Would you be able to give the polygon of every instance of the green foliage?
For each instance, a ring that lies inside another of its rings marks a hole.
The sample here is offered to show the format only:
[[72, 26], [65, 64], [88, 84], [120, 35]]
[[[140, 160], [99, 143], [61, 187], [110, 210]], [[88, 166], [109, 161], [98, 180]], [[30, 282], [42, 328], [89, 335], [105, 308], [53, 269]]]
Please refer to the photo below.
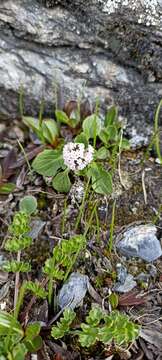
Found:
[[59, 170], [63, 169], [64, 171], [65, 167], [62, 155], [62, 151], [58, 150], [52, 150], [46, 149], [38, 155], [35, 159], [32, 164], [34, 170], [38, 173], [44, 176], [55, 176]]
[[72, 113], [73, 117], [68, 117], [66, 113], [65, 112], [60, 110], [56, 110], [55, 113], [55, 114], [57, 121], [58, 122], [62, 123], [69, 126], [69, 127], [73, 128], [77, 127], [78, 123], [79, 125], [80, 119], [78, 115], [78, 111], [73, 111]]
[[24, 332], [20, 323], [16, 320], [14, 316], [4, 311], [0, 311], [0, 359], [9, 360], [25, 360], [25, 355], [29, 352], [35, 352], [39, 350], [42, 346], [42, 340], [39, 335], [41, 327], [39, 323], [35, 323], [28, 325]]
[[35, 213], [37, 209], [37, 201], [35, 197], [30, 195], [28, 195], [24, 197], [20, 200], [19, 207], [21, 212], [24, 212], [30, 215]]
[[13, 252], [17, 252], [24, 249], [29, 247], [31, 245], [32, 241], [31, 237], [30, 237], [26, 235], [25, 237], [25, 235], [18, 238], [16, 236], [14, 239], [14, 237], [10, 239], [7, 240], [5, 244], [5, 249], [8, 251]]
[[59, 136], [59, 129], [55, 120], [51, 119], [44, 119], [43, 121], [39, 121], [39, 119], [37, 119], [30, 117], [22, 117], [24, 124], [34, 132], [40, 140], [40, 141], [44, 143], [48, 143], [52, 145], [55, 145]]
[[57, 324], [57, 325], [52, 327], [51, 336], [57, 339], [64, 337], [65, 335], [69, 333], [70, 329], [70, 327], [76, 316], [76, 313], [72, 310], [68, 308], [69, 309], [65, 309], [63, 316]]
[[20, 211], [21, 212], [17, 212], [14, 216], [12, 223], [9, 227], [9, 232], [12, 236], [16, 237], [17, 236], [22, 236], [31, 230], [30, 229], [29, 223], [30, 219], [28, 214]]
[[112, 191], [112, 177], [110, 173], [103, 169], [102, 165], [94, 162], [93, 163], [89, 165], [88, 171], [88, 175], [91, 179], [92, 185], [93, 190], [97, 193], [102, 194], [110, 194]]
[[9, 194], [9, 193], [14, 191], [15, 187], [16, 187], [14, 183], [11, 183], [7, 182], [9, 183], [4, 183], [0, 184], [0, 194], [5, 194], [3, 195], [8, 194]]
[[119, 296], [115, 293], [111, 293], [109, 296], [109, 301], [111, 306], [113, 310], [117, 308], [118, 306], [119, 300]]
[[105, 322], [104, 326], [99, 329], [98, 338], [101, 341], [105, 344], [108, 344], [114, 341], [116, 345], [121, 346], [127, 346], [137, 338], [139, 334], [139, 326], [135, 324], [131, 321], [129, 319], [127, 316], [117, 311], [113, 311], [111, 314], [106, 316], [104, 320], [105, 320]]
[[71, 184], [69, 176], [69, 170], [67, 169], [59, 173], [54, 177], [52, 182], [53, 188], [59, 192], [68, 192], [70, 190], [71, 186]]
[[31, 269], [31, 265], [28, 263], [23, 262], [14, 260], [10, 260], [12, 261], [5, 261], [2, 266], [3, 271], [15, 273], [20, 272], [25, 272], [25, 273], [30, 271]]
[[25, 284], [25, 286], [26, 290], [30, 291], [37, 297], [39, 297], [43, 299], [46, 298], [47, 294], [47, 292], [42, 288], [38, 282], [27, 281]]
[[90, 310], [89, 314], [86, 318], [86, 323], [81, 323], [80, 328], [82, 330], [70, 330], [70, 327], [75, 317], [75, 312], [67, 308], [64, 312], [64, 316], [52, 329], [51, 335], [56, 339], [61, 338], [65, 335], [69, 334], [78, 335], [81, 346], [85, 347], [89, 347], [93, 345], [98, 341], [99, 341], [106, 345], [109, 345], [113, 343], [117, 346], [122, 346], [126, 348], [131, 343], [139, 336], [140, 327], [131, 321], [127, 318], [129, 317], [115, 310], [108, 315], [107, 315], [97, 305]]
[[55, 246], [52, 258], [46, 260], [44, 268], [44, 272], [50, 277], [57, 280], [62, 280], [66, 274], [67, 271], [73, 266], [76, 256], [81, 250], [85, 248], [86, 244], [86, 240], [84, 236], [80, 235], [77, 235], [68, 240], [62, 240], [60, 244]]
[[[96, 149], [93, 162], [81, 171], [75, 173], [79, 176], [90, 177], [93, 190], [97, 193], [107, 195], [112, 192], [112, 174], [104, 169], [100, 162], [104, 160], [108, 160], [114, 170], [118, 154], [124, 149], [129, 149], [129, 142], [121, 136], [122, 132], [121, 133], [122, 126], [118, 119], [118, 110], [114, 105], [106, 113], [104, 121], [99, 115], [97, 109], [95, 113], [85, 118], [82, 124], [82, 128], [78, 134], [72, 139], [76, 143], [83, 143], [86, 149], [93, 140], [93, 147], [96, 148], [96, 140], [97, 142], [97, 149]], [[68, 193], [71, 187], [71, 183], [69, 175], [71, 170], [70, 171], [64, 163], [62, 151], [64, 148], [60, 147], [54, 150], [48, 149], [43, 150], [34, 160], [32, 164], [33, 169], [38, 173], [44, 176], [48, 176], [52, 177], [52, 185], [55, 191]], [[80, 117], [78, 114], [78, 109], [76, 108], [70, 114], [75, 117], [72, 118], [62, 111], [57, 109], [55, 115], [58, 123], [62, 123], [74, 129], [80, 122]], [[32, 120], [32, 125], [30, 120], [30, 126], [37, 131], [40, 130], [40, 124], [35, 125], [35, 121]], [[48, 134], [47, 126], [48, 122], [46, 120], [41, 122], [41, 129], [45, 127]], [[53, 142], [52, 137], [49, 142]], [[56, 126], [53, 122], [53, 127]], [[51, 128], [51, 122], [50, 124], [50, 130]], [[48, 135], [48, 141], [50, 136]]]
[[101, 128], [101, 119], [95, 114], [88, 116], [83, 122], [83, 126], [82, 124], [84, 134], [86, 135], [87, 140], [92, 139], [94, 139], [94, 137], [100, 134]]

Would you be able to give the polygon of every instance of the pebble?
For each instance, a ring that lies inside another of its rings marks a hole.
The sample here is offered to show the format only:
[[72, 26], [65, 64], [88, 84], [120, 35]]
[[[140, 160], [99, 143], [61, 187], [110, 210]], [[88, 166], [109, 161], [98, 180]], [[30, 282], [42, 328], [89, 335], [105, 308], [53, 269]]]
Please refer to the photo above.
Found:
[[79, 306], [84, 298], [88, 289], [88, 284], [89, 280], [87, 275], [83, 275], [77, 272], [73, 272], [70, 276], [66, 283], [63, 285], [58, 295], [58, 305], [59, 305], [61, 309], [68, 307], [68, 308], [73, 309]]

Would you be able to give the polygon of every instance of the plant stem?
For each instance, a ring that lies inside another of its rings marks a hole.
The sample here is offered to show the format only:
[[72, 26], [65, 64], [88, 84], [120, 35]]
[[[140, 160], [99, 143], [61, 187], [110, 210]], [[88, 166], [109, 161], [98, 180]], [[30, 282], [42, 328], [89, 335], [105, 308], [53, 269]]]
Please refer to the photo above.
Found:
[[162, 104], [162, 100], [160, 101], [155, 114], [154, 124], [155, 140], [155, 146], [157, 154], [158, 157], [161, 164], [162, 164], [162, 156], [160, 150], [160, 144], [159, 129], [158, 124], [159, 116]]
[[52, 302], [52, 298], [53, 286], [53, 278], [49, 278], [48, 291], [48, 300], [50, 306]]
[[17, 139], [18, 144], [21, 150], [22, 151], [26, 162], [29, 170], [29, 173], [32, 173], [32, 169], [29, 162], [27, 155], [25, 152], [25, 151], [20, 141]]
[[84, 233], [85, 238], [87, 234], [91, 225], [93, 218], [96, 210], [97, 204], [97, 200], [96, 202], [91, 213], [91, 215], [87, 225], [84, 232]]
[[[16, 309], [16, 306], [18, 297], [19, 289], [19, 285], [20, 273], [18, 272], [16, 272], [15, 277], [15, 284], [14, 299], [14, 309]], [[20, 262], [21, 255], [21, 251], [18, 251], [17, 256], [17, 261]]]
[[17, 301], [16, 306], [14, 310], [14, 315], [17, 320], [19, 314], [20, 308], [23, 302], [24, 297], [26, 289], [26, 282], [24, 282], [21, 287], [19, 293], [19, 295]]
[[85, 201], [89, 190], [90, 177], [89, 176], [86, 188], [84, 194], [81, 205], [80, 207], [78, 216], [76, 222], [74, 230], [75, 231], [77, 230], [82, 216], [83, 210], [85, 205]]
[[43, 119], [44, 103], [44, 102], [43, 98], [40, 105], [39, 118], [39, 129], [41, 130], [42, 123]]
[[109, 252], [111, 253], [113, 245], [113, 235], [114, 229], [115, 215], [115, 211], [116, 201], [114, 201], [112, 211], [112, 218], [110, 228], [110, 235], [109, 239], [108, 248]]

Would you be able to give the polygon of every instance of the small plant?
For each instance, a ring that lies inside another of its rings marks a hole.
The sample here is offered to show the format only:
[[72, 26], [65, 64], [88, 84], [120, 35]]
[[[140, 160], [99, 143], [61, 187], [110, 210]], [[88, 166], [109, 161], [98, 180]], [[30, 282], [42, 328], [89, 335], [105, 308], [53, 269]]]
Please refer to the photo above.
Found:
[[82, 347], [88, 347], [93, 346], [97, 341], [102, 342], [105, 346], [113, 344], [117, 346], [127, 348], [131, 342], [138, 338], [139, 334], [140, 327], [136, 324], [131, 321], [127, 316], [115, 310], [108, 315], [104, 313], [102, 309], [97, 306], [92, 308], [86, 318], [86, 323], [81, 323], [80, 328], [82, 330], [74, 330], [70, 329], [72, 323], [75, 317], [74, 311], [66, 309], [64, 313], [63, 317], [57, 325], [52, 328], [51, 334], [55, 339], [61, 338], [67, 334], [79, 335], [79, 341]]
[[51, 119], [46, 119], [42, 120], [41, 118], [39, 119], [28, 117], [23, 116], [22, 118], [25, 125], [29, 127], [37, 136], [40, 141], [44, 144], [49, 144], [53, 147], [57, 147], [57, 146], [59, 142], [59, 128], [55, 120]]
[[84, 236], [81, 235], [75, 236], [68, 240], [62, 240], [60, 244], [56, 246], [53, 250], [53, 256], [45, 261], [44, 272], [48, 275], [49, 279], [48, 294], [49, 303], [51, 303], [52, 294], [53, 286], [53, 281], [56, 280], [66, 280], [69, 274], [77, 259], [80, 252], [85, 248], [86, 244], [86, 240]]
[[[46, 149], [36, 157], [32, 164], [34, 170], [38, 173], [44, 176], [48, 176], [52, 177], [52, 185], [54, 189], [60, 192], [68, 192], [71, 187], [70, 175], [74, 172], [79, 176], [83, 176], [87, 179], [90, 178], [92, 188], [96, 193], [105, 194], [110, 194], [112, 191], [112, 176], [111, 171], [106, 171], [101, 162], [102, 160], [109, 159], [112, 161], [117, 155], [120, 146], [120, 150], [129, 146], [127, 139], [121, 139], [120, 133], [121, 125], [117, 120], [117, 109], [113, 107], [107, 112], [104, 123], [98, 115], [98, 110], [94, 113], [84, 119], [81, 132], [73, 139], [75, 141], [60, 146], [58, 149]], [[57, 120], [70, 126], [67, 114], [57, 110], [56, 114], [57, 116]]]
[[35, 197], [30, 195], [28, 195], [24, 197], [20, 200], [20, 204], [19, 205], [20, 211], [24, 212], [30, 215], [35, 213], [37, 209], [37, 201]]

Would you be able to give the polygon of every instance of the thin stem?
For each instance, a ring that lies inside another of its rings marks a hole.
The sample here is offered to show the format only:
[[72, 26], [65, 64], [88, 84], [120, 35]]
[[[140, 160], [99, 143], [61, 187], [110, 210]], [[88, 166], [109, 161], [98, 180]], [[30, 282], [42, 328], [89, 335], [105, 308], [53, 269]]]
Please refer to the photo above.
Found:
[[22, 151], [26, 162], [30, 173], [32, 173], [32, 169], [29, 162], [27, 155], [20, 141], [17, 139], [18, 144], [21, 150]]
[[97, 230], [97, 243], [99, 243], [100, 237], [100, 223], [97, 210], [97, 206], [95, 209], [96, 226]]
[[52, 302], [52, 298], [53, 286], [53, 278], [49, 278], [48, 291], [48, 300], [50, 306]]
[[41, 129], [43, 118], [44, 104], [44, 100], [43, 98], [40, 105], [39, 118], [39, 128]]
[[94, 206], [92, 211], [91, 214], [90, 218], [86, 227], [84, 234], [84, 236], [86, 236], [88, 232], [92, 222], [96, 209], [97, 205], [97, 201], [96, 200], [95, 206]]
[[23, 302], [24, 297], [26, 289], [26, 282], [24, 282], [21, 287], [19, 293], [19, 295], [17, 301], [16, 306], [14, 310], [14, 315], [17, 320], [19, 314], [20, 308]]
[[109, 239], [108, 248], [109, 252], [111, 253], [113, 245], [113, 237], [114, 229], [115, 215], [115, 211], [116, 201], [114, 201], [112, 211], [112, 216], [110, 228], [110, 235]]
[[88, 178], [87, 186], [86, 187], [82, 201], [79, 211], [79, 212], [76, 222], [74, 231], [75, 231], [77, 230], [81, 219], [85, 204], [85, 202], [89, 189], [90, 178]]
[[[19, 288], [20, 273], [18, 272], [16, 272], [15, 277], [15, 284], [14, 299], [14, 308], [16, 312], [16, 306], [18, 298]], [[17, 262], [20, 262], [21, 255], [21, 251], [18, 251], [17, 256]]]
[[162, 104], [162, 100], [161, 100], [157, 108], [155, 115], [154, 125], [155, 137], [155, 146], [158, 158], [159, 158], [161, 165], [162, 163], [162, 157], [160, 149], [160, 144], [159, 129], [158, 123], [159, 117], [160, 112]]

